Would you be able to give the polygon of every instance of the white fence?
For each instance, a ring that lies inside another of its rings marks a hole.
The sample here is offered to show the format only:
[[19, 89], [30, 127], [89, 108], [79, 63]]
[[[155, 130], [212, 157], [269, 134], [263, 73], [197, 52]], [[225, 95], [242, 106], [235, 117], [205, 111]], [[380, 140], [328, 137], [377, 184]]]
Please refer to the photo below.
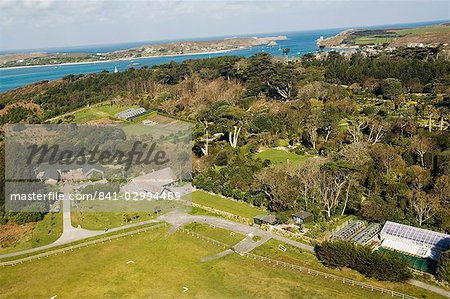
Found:
[[4, 267], [5, 266], [11, 266], [19, 264], [37, 259], [48, 257], [52, 255], [56, 255], [60, 253], [64, 253], [68, 251], [72, 251], [75, 249], [77, 249], [106, 242], [125, 237], [130, 236], [158, 228], [167, 226], [167, 222], [139, 229], [110, 236], [101, 238], [83, 243], [65, 247], [58, 249], [46, 251], [42, 253], [26, 257], [4, 262], [0, 262], [0, 266]]
[[178, 231], [181, 231], [187, 234], [202, 240], [217, 246], [225, 248], [230, 248], [231, 246], [229, 245], [213, 239], [202, 235], [197, 233], [183, 228], [179, 228]]
[[[273, 259], [249, 253], [241, 253], [237, 252], [242, 256], [263, 262], [266, 262], [275, 266], [279, 266], [279, 267], [292, 270], [296, 270], [303, 273], [321, 277], [335, 281], [338, 281], [348, 285], [356, 286], [385, 294], [405, 299], [417, 299], [416, 297], [398, 292], [371, 285], [354, 280], [319, 271]], [[210, 243], [224, 248], [228, 248], [232, 246], [230, 246], [221, 242], [212, 239], [208, 237], [203, 236], [197, 233], [183, 229], [178, 229], [181, 231], [186, 233], [199, 239], [205, 240]]]

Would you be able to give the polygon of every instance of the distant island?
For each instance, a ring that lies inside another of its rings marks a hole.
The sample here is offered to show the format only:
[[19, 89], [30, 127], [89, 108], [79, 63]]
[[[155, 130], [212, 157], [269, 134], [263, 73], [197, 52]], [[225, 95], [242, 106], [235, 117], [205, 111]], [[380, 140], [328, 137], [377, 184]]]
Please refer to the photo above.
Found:
[[372, 29], [348, 29], [332, 37], [326, 38], [321, 37], [317, 41], [317, 46], [321, 48], [325, 48], [349, 50], [354, 49], [365, 51], [371, 51], [375, 48], [379, 50], [393, 50], [397, 48], [435, 48], [439, 47], [443, 50], [450, 51], [450, 23], [443, 23], [445, 24], [424, 27], [408, 28]]
[[86, 53], [24, 53], [0, 55], [0, 68], [19, 67], [47, 65], [56, 65], [72, 63], [100, 62], [104, 61], [121, 60], [162, 56], [170, 56], [194, 54], [215, 53], [224, 52], [248, 48], [263, 45], [277, 45], [276, 41], [287, 40], [287, 36], [276, 36], [272, 37], [232, 37], [219, 40], [201, 41], [187, 41], [171, 42], [145, 45], [128, 49], [111, 52], [90, 54]]

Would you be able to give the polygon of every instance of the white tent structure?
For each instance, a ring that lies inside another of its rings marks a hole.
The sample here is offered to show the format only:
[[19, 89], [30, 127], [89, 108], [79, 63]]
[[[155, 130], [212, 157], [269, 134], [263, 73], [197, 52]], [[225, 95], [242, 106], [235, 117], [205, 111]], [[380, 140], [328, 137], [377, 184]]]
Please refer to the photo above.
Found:
[[437, 260], [441, 252], [450, 248], [450, 235], [411, 226], [401, 224], [389, 221], [387, 221], [380, 233], [383, 247], [399, 251], [411, 255], [423, 258], [427, 258]]

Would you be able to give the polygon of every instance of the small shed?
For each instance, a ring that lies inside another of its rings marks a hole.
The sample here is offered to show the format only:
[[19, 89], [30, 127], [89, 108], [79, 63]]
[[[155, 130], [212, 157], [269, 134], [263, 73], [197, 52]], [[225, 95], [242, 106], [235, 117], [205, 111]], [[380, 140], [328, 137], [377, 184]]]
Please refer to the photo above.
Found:
[[254, 216], [253, 219], [255, 224], [261, 225], [265, 224], [274, 225], [277, 221], [276, 217], [273, 215], [256, 215], [258, 216]]
[[298, 224], [303, 224], [313, 222], [313, 214], [305, 211], [300, 211], [293, 214], [292, 213], [292, 217], [295, 223]]

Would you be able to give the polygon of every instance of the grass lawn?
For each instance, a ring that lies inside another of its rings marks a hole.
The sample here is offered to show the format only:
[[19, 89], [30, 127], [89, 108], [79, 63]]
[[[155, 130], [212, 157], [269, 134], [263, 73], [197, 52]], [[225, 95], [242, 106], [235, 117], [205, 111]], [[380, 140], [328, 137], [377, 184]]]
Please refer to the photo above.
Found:
[[140, 212], [80, 212], [71, 212], [71, 216], [72, 224], [75, 228], [79, 225], [83, 228], [91, 230], [103, 230], [106, 228], [113, 228], [142, 221], [144, 221], [156, 218], [158, 215], [152, 212], [146, 212], [148, 213]]
[[409, 28], [394, 30], [393, 31], [400, 35], [415, 34], [420, 34], [430, 32], [449, 32], [450, 34], [450, 27], [446, 26], [432, 26], [430, 27], [425, 27]]
[[107, 118], [111, 118], [109, 117], [115, 118], [115, 114], [130, 108], [140, 108], [136, 105], [130, 106], [115, 106], [106, 105], [97, 107], [83, 109], [74, 113], [74, 122], [79, 123], [85, 123], [93, 120], [97, 120]]
[[397, 39], [398, 38], [386, 37], [385, 38], [379, 37], [372, 37], [368, 36], [370, 37], [362, 37], [355, 39], [355, 40], [354, 44], [359, 45], [378, 44], [389, 43]]
[[0, 248], [0, 254], [2, 254], [34, 248], [52, 243], [58, 239], [62, 233], [62, 213], [47, 213], [42, 221], [37, 222], [33, 230], [22, 237], [18, 241], [11, 244], [8, 247]]
[[189, 196], [192, 196], [192, 202], [226, 212], [251, 219], [255, 216], [261, 214], [268, 214], [268, 212], [258, 207], [254, 207], [244, 202], [239, 202], [224, 198], [218, 195], [213, 195], [199, 190], [194, 192]]
[[[373, 285], [423, 298], [441, 298], [439, 295], [429, 292], [417, 287], [404, 283], [381, 282], [374, 279], [367, 278], [353, 270], [345, 268], [340, 270], [338, 269], [330, 269], [323, 266], [313, 253], [302, 250], [298, 248], [272, 239], [252, 251], [252, 253], [263, 256], [268, 257], [317, 270], [363, 282]], [[281, 251], [278, 247], [280, 243], [288, 249], [285, 252]]]
[[158, 201], [128, 201], [123, 199], [115, 201], [85, 201], [81, 203], [81, 211], [73, 206], [72, 205], [71, 215], [72, 225], [77, 228], [79, 224], [83, 228], [93, 230], [103, 230], [106, 228], [114, 228], [129, 224], [136, 223], [143, 221], [154, 219], [159, 215], [154, 212], [156, 207], [163, 213], [171, 211], [178, 207], [179, 209], [183, 209], [187, 212], [191, 211], [191, 207], [182, 204], [175, 201], [162, 200]]
[[298, 163], [303, 161], [307, 158], [306, 157], [302, 155], [298, 155], [294, 153], [288, 152], [282, 150], [272, 149], [268, 149], [256, 154], [256, 157], [260, 158], [262, 161], [266, 160], [270, 160], [272, 164], [276, 165], [277, 164], [287, 163], [288, 161], [294, 163]]
[[245, 235], [238, 233], [232, 232], [228, 230], [218, 227], [211, 227], [210, 225], [203, 223], [194, 223], [196, 222], [188, 224], [183, 228], [200, 234], [231, 246], [235, 245], [243, 239], [245, 238]]
[[[381, 294], [367, 290], [338, 283], [290, 270], [278, 268], [254, 260], [246, 259], [236, 254], [208, 262], [200, 262], [201, 258], [217, 254], [221, 248], [179, 232], [171, 235], [166, 235], [166, 229], [161, 228], [153, 231], [57, 255], [23, 264], [3, 268], [0, 277], [1, 298], [48, 298], [56, 295], [60, 298], [126, 298], [171, 298], [183, 296], [205, 298], [327, 298], [384, 298]], [[182, 293], [184, 287], [188, 288], [187, 293]], [[135, 264], [127, 264], [131, 259]]]

